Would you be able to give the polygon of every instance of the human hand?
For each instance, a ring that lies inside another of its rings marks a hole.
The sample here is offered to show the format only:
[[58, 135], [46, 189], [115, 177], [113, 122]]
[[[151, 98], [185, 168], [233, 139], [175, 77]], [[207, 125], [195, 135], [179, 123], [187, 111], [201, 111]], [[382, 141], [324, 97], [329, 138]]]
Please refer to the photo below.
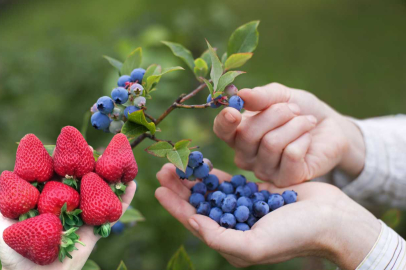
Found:
[[273, 183], [279, 187], [284, 187], [299, 183], [323, 175], [338, 166], [350, 175], [357, 176], [363, 169], [365, 157], [365, 147], [361, 132], [349, 119], [338, 113], [311, 93], [301, 90], [294, 89], [275, 83], [251, 89], [243, 89], [237, 93], [244, 101], [246, 111], [242, 114], [232, 108], [224, 108], [215, 119], [213, 128], [216, 135], [230, 145], [235, 151], [235, 164], [242, 169], [253, 171], [259, 179]]
[[[73, 259], [65, 258], [62, 264], [57, 260], [50, 265], [42, 266], [36, 264], [17, 253], [6, 244], [3, 239], [3, 231], [8, 227], [17, 222], [18, 221], [6, 218], [0, 214], [0, 260], [4, 270], [22, 270], [20, 269], [29, 270], [80, 270], [86, 262], [92, 251], [95, 244], [101, 237], [97, 235], [94, 235], [92, 226], [83, 226], [76, 232], [79, 236], [81, 242], [85, 243], [86, 246], [77, 246], [78, 250], [71, 252], [72, 258]], [[125, 194], [121, 196], [122, 198], [122, 208], [124, 213], [130, 204], [134, 196], [136, 189], [136, 184], [132, 180], [128, 185]], [[114, 222], [110, 225], [113, 226]]]
[[[303, 256], [318, 256], [326, 258], [336, 263], [343, 269], [355, 269], [367, 254], [374, 244], [380, 232], [380, 223], [372, 214], [349, 198], [337, 188], [328, 184], [312, 182], [299, 184], [288, 188], [295, 190], [298, 194], [298, 202], [286, 205], [268, 214], [262, 218], [248, 231], [244, 232], [221, 227], [207, 216], [197, 215], [194, 207], [187, 202], [191, 193], [190, 189], [196, 182], [191, 182], [179, 179], [172, 164], [166, 164], [156, 176], [162, 186], [157, 189], [155, 193], [156, 197], [166, 210], [177, 219], [190, 231], [211, 248], [217, 251], [233, 265], [237, 267], [245, 267], [258, 264], [272, 264]], [[284, 189], [280, 189], [269, 183], [260, 183], [259, 190], [265, 189], [271, 192], [283, 193]], [[231, 179], [231, 176], [221, 171], [215, 169], [210, 173], [218, 175], [220, 182]]]

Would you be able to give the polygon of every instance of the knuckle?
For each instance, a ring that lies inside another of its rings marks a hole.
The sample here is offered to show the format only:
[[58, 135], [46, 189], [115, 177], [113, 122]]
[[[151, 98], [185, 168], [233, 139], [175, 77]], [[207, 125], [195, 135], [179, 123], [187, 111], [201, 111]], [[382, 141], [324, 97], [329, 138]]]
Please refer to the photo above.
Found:
[[267, 152], [281, 152], [282, 138], [276, 133], [269, 133], [263, 137], [262, 144], [264, 145], [262, 145]]
[[255, 135], [251, 130], [251, 128], [244, 125], [242, 125], [237, 131], [237, 137], [242, 141], [245, 143], [249, 144], [253, 144], [256, 143], [256, 139]]
[[288, 145], [285, 149], [284, 152], [284, 156], [290, 161], [297, 162], [301, 160], [302, 159], [302, 155], [301, 151], [297, 147], [292, 145]]
[[241, 154], [237, 153], [236, 154], [234, 160], [234, 164], [235, 162], [236, 166], [244, 170], [250, 170], [251, 168], [250, 164], [248, 163], [243, 159]]

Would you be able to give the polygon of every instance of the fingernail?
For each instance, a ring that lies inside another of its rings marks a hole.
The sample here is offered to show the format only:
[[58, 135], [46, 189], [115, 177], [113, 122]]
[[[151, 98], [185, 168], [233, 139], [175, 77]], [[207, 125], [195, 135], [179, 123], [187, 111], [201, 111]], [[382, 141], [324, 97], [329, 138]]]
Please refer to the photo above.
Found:
[[195, 220], [191, 219], [190, 218], [189, 223], [196, 232], [200, 231], [199, 230], [199, 226]]
[[300, 112], [300, 108], [297, 104], [293, 103], [288, 103], [288, 106], [291, 111], [296, 114], [299, 114]]
[[228, 122], [232, 124], [233, 123], [237, 120], [236, 119], [230, 112], [228, 112], [225, 114], [225, 118], [227, 121]]
[[317, 118], [312, 115], [308, 115], [307, 118], [311, 123], [316, 124], [317, 122]]

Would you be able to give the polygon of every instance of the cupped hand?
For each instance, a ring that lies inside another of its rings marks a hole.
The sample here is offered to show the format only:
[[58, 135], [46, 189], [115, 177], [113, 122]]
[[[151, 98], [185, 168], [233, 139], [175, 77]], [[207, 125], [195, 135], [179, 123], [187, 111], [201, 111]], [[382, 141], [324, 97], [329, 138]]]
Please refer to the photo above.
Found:
[[[3, 239], [3, 231], [8, 227], [17, 222], [18, 221], [6, 218], [0, 214], [0, 260], [2, 264], [3, 270], [71, 270], [80, 270], [86, 262], [92, 251], [96, 243], [101, 237], [97, 235], [94, 235], [92, 226], [82, 226], [76, 233], [80, 236], [79, 240], [87, 246], [81, 246], [80, 244], [76, 244], [77, 250], [71, 252], [72, 260], [66, 257], [62, 263], [57, 260], [50, 265], [42, 266], [38, 265], [23, 257], [8, 246]], [[136, 189], [136, 184], [132, 180], [128, 185], [125, 193], [122, 197], [122, 208], [124, 213], [130, 204], [134, 196]], [[113, 226], [114, 222], [110, 225]]]
[[[207, 216], [197, 215], [194, 207], [188, 203], [191, 187], [195, 183], [180, 179], [176, 174], [174, 165], [168, 164], [156, 175], [162, 186], [157, 189], [155, 195], [164, 208], [184, 225], [190, 231], [211, 248], [217, 251], [233, 265], [237, 267], [243, 267], [259, 264], [272, 264], [303, 256], [321, 256], [334, 262], [344, 269], [355, 269], [372, 247], [380, 233], [380, 222], [365, 209], [353, 201], [334, 186], [322, 183], [310, 182], [288, 187], [298, 192], [298, 202], [286, 205], [270, 213], [262, 218], [248, 231], [239, 231], [232, 229], [225, 229]], [[259, 190], [265, 189], [271, 192], [281, 193], [285, 190], [268, 183], [260, 183]], [[211, 172], [219, 177], [220, 181], [229, 180], [231, 176], [221, 171], [215, 169]]]
[[355, 176], [360, 173], [364, 165], [365, 154], [363, 138], [357, 127], [347, 118], [339, 114], [312, 94], [302, 90], [294, 89], [275, 83], [251, 89], [243, 89], [237, 93], [245, 102], [244, 107], [246, 111], [242, 114], [232, 108], [226, 108], [221, 111], [214, 121], [214, 131], [219, 138], [223, 140], [235, 150], [235, 164], [242, 169], [253, 171], [260, 180], [271, 182], [279, 187], [284, 187], [302, 182], [323, 175], [338, 165], [348, 173]]

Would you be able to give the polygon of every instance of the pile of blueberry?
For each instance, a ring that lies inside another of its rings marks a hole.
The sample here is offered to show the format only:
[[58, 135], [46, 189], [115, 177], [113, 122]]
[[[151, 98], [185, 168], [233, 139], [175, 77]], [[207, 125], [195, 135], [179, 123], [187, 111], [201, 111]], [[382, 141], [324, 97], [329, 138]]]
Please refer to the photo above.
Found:
[[124, 124], [124, 118], [128, 119], [128, 115], [143, 108], [146, 103], [146, 99], [143, 95], [143, 90], [142, 82], [145, 72], [145, 70], [141, 68], [137, 68], [132, 71], [130, 76], [128, 75], [124, 75], [119, 78], [117, 83], [118, 87], [113, 89], [111, 93], [111, 98], [107, 96], [100, 97], [90, 110], [92, 112], [91, 123], [94, 128], [115, 134], [121, 131], [121, 129]]
[[238, 95], [237, 97], [238, 90], [236, 86], [232, 84], [230, 84], [224, 89], [225, 96], [219, 95], [221, 96], [219, 96], [213, 100], [211, 94], [209, 94], [207, 98], [207, 102], [209, 102], [213, 101], [214, 102], [209, 105], [213, 108], [217, 108], [224, 104], [225, 99], [228, 99], [228, 106], [236, 109], [240, 111], [241, 111], [244, 106], [244, 102]]
[[193, 186], [191, 195], [188, 202], [197, 209], [197, 213], [203, 215], [208, 216], [225, 228], [232, 228], [243, 231], [248, 230], [261, 218], [270, 212], [276, 210], [284, 205], [296, 202], [297, 198], [297, 193], [292, 190], [287, 190], [282, 193], [284, 194], [272, 193], [266, 190], [258, 191], [258, 187], [256, 183], [247, 181], [244, 175], [236, 175], [232, 177], [230, 182], [224, 182], [220, 184], [217, 176], [209, 173], [212, 168], [211, 162], [206, 159], [204, 160], [201, 152], [195, 151], [190, 154], [188, 168], [185, 173], [177, 168], [177, 173], [181, 179], [189, 179], [193, 175], [195, 178], [202, 179]]

